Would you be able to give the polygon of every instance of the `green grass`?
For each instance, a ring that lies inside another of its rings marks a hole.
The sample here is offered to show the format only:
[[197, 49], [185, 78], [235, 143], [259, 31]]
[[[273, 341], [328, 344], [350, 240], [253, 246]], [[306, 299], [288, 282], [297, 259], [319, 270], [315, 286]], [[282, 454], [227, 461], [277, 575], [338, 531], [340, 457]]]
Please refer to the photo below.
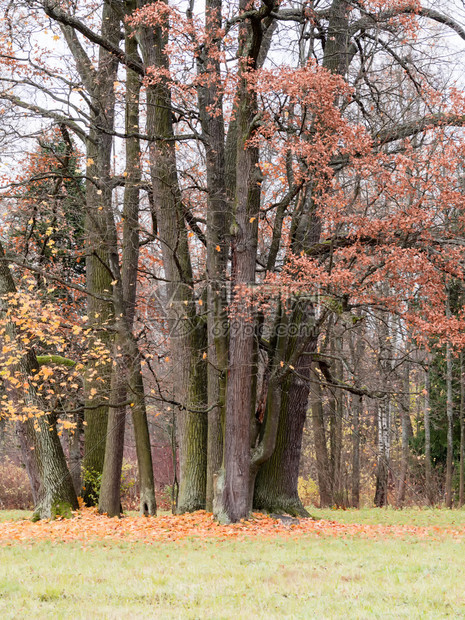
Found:
[[33, 511], [21, 510], [0, 510], [0, 522], [9, 521], [15, 521], [25, 519], [29, 519], [32, 517]]
[[451, 527], [455, 528], [465, 526], [465, 509], [452, 510], [445, 508], [440, 509], [424, 507], [419, 508], [397, 509], [390, 507], [380, 509], [376, 508], [350, 509], [345, 510], [319, 509], [312, 506], [306, 508], [314, 518], [321, 519], [325, 519], [332, 520], [344, 523], [358, 523], [396, 525], [431, 526], [444, 528]]
[[[169, 618], [192, 619], [345, 618], [397, 618], [465, 618], [465, 591], [462, 580], [465, 569], [464, 543], [450, 539], [422, 540], [410, 537], [406, 540], [326, 539], [303, 538], [296, 540], [280, 539], [224, 542], [190, 540], [177, 543], [161, 543], [150, 546], [140, 543], [99, 542], [87, 545], [44, 542], [0, 547], [0, 618]], [[361, 511], [313, 511], [332, 520], [369, 523], [414, 523], [418, 525], [457, 525], [465, 520], [463, 511], [429, 510], [365, 510]]]

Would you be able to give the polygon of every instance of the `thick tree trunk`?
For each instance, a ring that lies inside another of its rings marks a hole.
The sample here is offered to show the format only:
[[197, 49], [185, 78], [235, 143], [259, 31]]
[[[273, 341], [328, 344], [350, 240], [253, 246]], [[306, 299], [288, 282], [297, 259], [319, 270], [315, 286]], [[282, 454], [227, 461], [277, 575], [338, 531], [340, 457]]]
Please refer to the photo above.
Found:
[[[181, 405], [177, 425], [179, 432], [180, 483], [177, 508], [178, 512], [192, 511], [205, 508], [206, 494], [207, 426], [207, 417], [204, 412], [207, 403], [206, 364], [201, 357], [205, 348], [206, 322], [203, 317], [197, 315], [192, 271], [184, 212], [177, 175], [170, 91], [165, 79], [160, 79], [157, 84], [147, 88], [147, 132], [157, 138], [151, 143], [151, 172], [155, 213], [159, 228], [169, 303], [168, 310], [170, 326], [171, 352], [177, 375], [176, 396]], [[141, 27], [141, 41], [145, 65], [167, 70], [169, 65], [165, 50], [167, 36], [159, 25], [154, 28]], [[195, 450], [192, 443], [194, 437], [196, 442]]]
[[[111, 170], [112, 156], [112, 132], [114, 124], [114, 107], [115, 103], [114, 86], [117, 74], [118, 60], [103, 48], [99, 50], [98, 69], [92, 69], [83, 58], [83, 50], [73, 30], [66, 26], [62, 28], [76, 61], [81, 77], [92, 99], [91, 126], [87, 147], [86, 194], [86, 280], [89, 293], [87, 313], [90, 327], [95, 329], [99, 341], [111, 349], [111, 334], [105, 330], [113, 316], [113, 305], [111, 301], [112, 277], [109, 268], [109, 241], [107, 237], [107, 216], [112, 207]], [[98, 501], [99, 484], [103, 470], [108, 416], [108, 407], [104, 404], [94, 409], [96, 399], [103, 401], [109, 393], [111, 382], [111, 364], [101, 364], [101, 353], [94, 364], [90, 364], [86, 374], [85, 387], [86, 396], [83, 471], [84, 469], [82, 496], [87, 505], [95, 505]], [[118, 46], [120, 35], [120, 19], [110, 1], [103, 5], [101, 35]], [[96, 398], [91, 395], [96, 390]]]
[[216, 517], [221, 521], [235, 522], [248, 516], [251, 503], [250, 493], [251, 439], [250, 431], [252, 410], [255, 404], [255, 396], [252, 390], [251, 366], [254, 350], [254, 312], [246, 288], [254, 283], [259, 211], [260, 207], [260, 190], [258, 184], [258, 148], [246, 147], [246, 143], [250, 136], [250, 128], [255, 110], [255, 102], [248, 89], [246, 78], [241, 76], [242, 85], [239, 90], [238, 123], [237, 182], [234, 229], [236, 230], [232, 246], [233, 274], [233, 286], [245, 288], [236, 292], [231, 311], [231, 323], [229, 345], [229, 362], [226, 398], [226, 413], [224, 447], [224, 484], [221, 495], [215, 499]]
[[[251, 430], [252, 416], [255, 412], [256, 395], [253, 390], [254, 328], [254, 312], [247, 288], [254, 284], [258, 241], [258, 226], [260, 207], [259, 147], [249, 144], [254, 134], [254, 121], [257, 110], [256, 95], [248, 79], [251, 71], [255, 70], [263, 39], [265, 13], [257, 29], [247, 20], [241, 23], [239, 35], [239, 64], [236, 103], [237, 143], [234, 211], [232, 226], [232, 276], [233, 296], [230, 315], [231, 323], [229, 338], [229, 362], [226, 395], [226, 410], [223, 467], [219, 477], [214, 499], [214, 514], [219, 521], [235, 522], [248, 516], [253, 501], [253, 484], [257, 472], [251, 470]], [[240, 0], [239, 7], [242, 12], [248, 9], [248, 0]], [[271, 12], [274, 3], [268, 3], [266, 11]]]
[[206, 151], [206, 167], [208, 192], [207, 201], [207, 286], [208, 324], [208, 427], [206, 504], [207, 510], [212, 510], [213, 502], [213, 477], [221, 468], [223, 456], [223, 443], [228, 352], [227, 281], [227, 265], [229, 246], [230, 201], [227, 200], [224, 123], [222, 104], [220, 65], [218, 53], [218, 34], [222, 21], [222, 0], [207, 0], [205, 14], [207, 38], [204, 51], [198, 60], [198, 69], [201, 82], [198, 87], [198, 97], [201, 122]]
[[16, 423], [16, 433], [18, 437], [22, 457], [29, 481], [31, 489], [33, 504], [37, 506], [40, 488], [41, 484], [40, 479], [40, 473], [38, 467], [37, 460], [34, 453], [34, 438], [32, 426], [18, 420]]
[[[293, 377], [288, 377], [281, 386], [281, 403], [275, 450], [270, 459], [266, 461], [260, 469], [256, 479], [253, 503], [254, 509], [271, 513], [284, 513], [302, 517], [308, 516], [297, 492], [302, 437], [308, 404], [308, 384], [305, 380], [295, 381]], [[299, 374], [306, 370], [300, 367]], [[309, 357], [304, 361], [308, 363]]]
[[[283, 379], [279, 386], [280, 394], [279, 420], [275, 448], [270, 458], [262, 465], [256, 478], [254, 498], [254, 508], [275, 513], [288, 513], [297, 516], [309, 516], [298, 495], [298, 480], [303, 429], [307, 415], [312, 355], [316, 349], [318, 336], [309, 332], [314, 329], [314, 314], [312, 304], [306, 301], [294, 303], [294, 310], [288, 323], [281, 319], [277, 326], [278, 333], [285, 333], [278, 341], [277, 361], [283, 359], [295, 369]], [[281, 347], [285, 348], [283, 353], [279, 353]], [[283, 345], [278, 344], [281, 338]], [[297, 355], [297, 362], [293, 359]]]

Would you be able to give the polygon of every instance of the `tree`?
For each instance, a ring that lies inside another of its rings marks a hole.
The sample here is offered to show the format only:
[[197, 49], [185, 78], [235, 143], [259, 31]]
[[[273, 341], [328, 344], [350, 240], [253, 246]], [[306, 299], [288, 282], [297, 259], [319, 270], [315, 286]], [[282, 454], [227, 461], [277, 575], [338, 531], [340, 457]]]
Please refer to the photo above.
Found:
[[[212, 506], [218, 520], [235, 522], [248, 515], [254, 503], [259, 509], [306, 514], [297, 494], [299, 458], [311, 384], [315, 385], [312, 410], [324, 501], [341, 501], [343, 389], [355, 397], [378, 398], [381, 452], [378, 470], [379, 504], [386, 500], [392, 402], [389, 333], [381, 328], [378, 385], [362, 386], [356, 372], [348, 373], [341, 361], [348, 346], [343, 332], [375, 312], [380, 326], [393, 324], [395, 315], [421, 347], [431, 340], [461, 342], [461, 318], [444, 316], [444, 290], [451, 277], [461, 278], [462, 252], [453, 240], [462, 234], [461, 225], [452, 227], [446, 214], [463, 204], [462, 190], [454, 180], [461, 166], [461, 135], [445, 127], [462, 126], [464, 101], [459, 92], [436, 90], [414, 65], [425, 51], [406, 42], [422, 19], [443, 23], [465, 37], [458, 23], [435, 10], [394, 3], [381, 7], [353, 7], [341, 0], [317, 10], [267, 0], [224, 7], [219, 0], [208, 0], [205, 13], [192, 1], [184, 11], [163, 1], [125, 6], [125, 48], [121, 49], [122, 7], [104, 2], [101, 25], [94, 27], [79, 5], [73, 12], [45, 0], [37, 5], [60, 31], [72, 54], [79, 88], [84, 88], [89, 107], [66, 125], [86, 142], [86, 217], [88, 314], [91, 328], [104, 335], [117, 370], [90, 367], [87, 394], [103, 385], [100, 418], [88, 397], [86, 413], [103, 422], [95, 432], [87, 426], [86, 454], [101, 453], [96, 472], [102, 471], [104, 426], [109, 418], [100, 509], [119, 514], [119, 485], [127, 394], [141, 416], [140, 471], [151, 472], [146, 418], [141, 351], [134, 335], [137, 274], [147, 270], [140, 260], [140, 184], [149, 188], [152, 227], [145, 244], [163, 263], [162, 277], [168, 301], [169, 363], [175, 374], [173, 396], [168, 399], [156, 376], [159, 403], [168, 400], [178, 410], [180, 477], [179, 512]], [[18, 96], [18, 81], [5, 80], [4, 100], [36, 114], [64, 123], [63, 116]], [[126, 175], [112, 175], [111, 155], [114, 136], [126, 143]], [[330, 453], [327, 449], [323, 397], [331, 395]], [[113, 203], [124, 184], [122, 237]], [[146, 102], [146, 132], [141, 134], [138, 110]], [[117, 127], [117, 111], [125, 105], [126, 130]], [[284, 63], [279, 41], [287, 38], [291, 46]], [[121, 101], [115, 95], [123, 70], [126, 80]], [[39, 88], [26, 69], [21, 85]], [[143, 501], [145, 512], [154, 511], [151, 490]], [[42, 95], [54, 99], [53, 88], [41, 88]], [[146, 156], [139, 159], [140, 143], [147, 144]], [[90, 50], [98, 50], [98, 62], [92, 63]], [[142, 79], [146, 100], [138, 96]]]
[[[4, 366], [3, 374], [4, 380], [8, 386], [7, 390], [18, 415], [23, 415], [20, 423], [24, 428], [24, 434], [28, 443], [27, 447], [34, 451], [32, 458], [35, 470], [39, 473], [40, 483], [37, 496], [34, 515], [35, 518], [50, 518], [60, 514], [68, 516], [72, 509], [77, 509], [78, 505], [76, 494], [57, 432], [56, 421], [49, 411], [42, 394], [36, 388], [37, 384], [32, 377], [38, 374], [39, 364], [33, 348], [22, 343], [18, 338], [15, 323], [5, 316], [8, 306], [8, 296], [16, 294], [16, 289], [2, 245], [0, 243], [0, 293], [2, 306], [1, 310], [4, 318], [2, 329], [2, 338], [6, 348], [13, 352]], [[23, 386], [23, 390], [18, 390], [19, 386]]]

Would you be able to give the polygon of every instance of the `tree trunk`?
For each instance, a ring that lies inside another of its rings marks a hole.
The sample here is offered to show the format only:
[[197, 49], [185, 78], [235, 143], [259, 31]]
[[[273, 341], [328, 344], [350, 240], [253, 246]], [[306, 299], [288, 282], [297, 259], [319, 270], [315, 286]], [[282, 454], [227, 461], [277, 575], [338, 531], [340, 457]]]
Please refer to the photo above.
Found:
[[320, 500], [320, 507], [332, 506], [333, 501], [331, 493], [330, 474], [330, 463], [327, 446], [322, 397], [322, 389], [317, 375], [315, 372], [315, 380], [313, 389], [311, 395], [312, 422], [316, 457], [317, 471]]
[[[331, 388], [331, 396], [328, 403], [330, 427], [330, 454], [331, 476], [332, 498], [335, 505], [340, 507], [344, 505], [342, 481], [342, 430], [343, 412], [342, 391], [337, 388]], [[334, 368], [334, 375], [337, 380], [343, 381], [341, 356], [342, 354], [342, 345], [341, 338], [335, 333], [338, 325], [333, 325], [330, 349], [333, 360], [335, 357]]]
[[432, 480], [431, 442], [430, 410], [430, 372], [428, 367], [425, 372], [425, 383], [424, 406], [424, 420], [425, 442], [425, 478], [426, 494], [430, 505], [434, 505], [434, 496]]
[[447, 420], [447, 445], [446, 468], [446, 480], [445, 489], [446, 505], [448, 508], [452, 508], [453, 501], [452, 492], [452, 480], [453, 458], [453, 407], [452, 384], [452, 379], [453, 373], [451, 348], [449, 343], [446, 344], [446, 380], [447, 402], [446, 406]]
[[32, 497], [34, 506], [37, 505], [38, 501], [41, 484], [40, 477], [40, 473], [38, 467], [37, 460], [34, 453], [34, 435], [32, 426], [18, 420], [16, 423], [16, 431], [19, 441], [22, 458], [24, 463], [30, 484]]
[[140, 360], [137, 350], [134, 354], [138, 356], [132, 361], [133, 365], [133, 370], [130, 382], [130, 393], [133, 400], [133, 405], [131, 409], [136, 447], [137, 456], [140, 494], [140, 513], [145, 516], [152, 515], [156, 515], [157, 509], [155, 491], [153, 465], [150, 436], [146, 408], [145, 395]]
[[[197, 314], [192, 271], [184, 212], [177, 175], [170, 91], [166, 79], [160, 79], [156, 85], [147, 87], [147, 132], [157, 138], [150, 144], [151, 173], [155, 214], [159, 227], [165, 276], [167, 283], [171, 352], [177, 373], [176, 396], [181, 405], [178, 416], [180, 479], [177, 511], [181, 512], [192, 511], [205, 508], [206, 494], [207, 426], [207, 417], [204, 412], [207, 403], [206, 366], [202, 353], [205, 349], [206, 322], [204, 317]], [[141, 42], [145, 65], [154, 66], [165, 71], [170, 68], [165, 50], [167, 38], [161, 24], [153, 28], [141, 27]], [[197, 442], [194, 450], [193, 441]]]
[[400, 479], [397, 502], [399, 506], [403, 505], [405, 501], [407, 479], [409, 452], [409, 441], [410, 437], [409, 433], [411, 426], [409, 423], [410, 419], [410, 375], [408, 362], [405, 362], [403, 381], [403, 396], [400, 410], [401, 420], [401, 443], [402, 447], [401, 460]]
[[374, 502], [377, 507], [382, 507], [388, 505], [388, 490], [389, 474], [390, 452], [390, 430], [391, 422], [390, 401], [388, 396], [379, 401], [378, 406], [378, 457], [376, 479], [376, 486]]
[[[223, 467], [214, 502], [216, 517], [219, 521], [234, 522], [247, 517], [252, 506], [253, 490], [251, 483], [251, 417], [255, 412], [255, 395], [252, 385], [254, 379], [251, 375], [254, 351], [254, 313], [248, 287], [254, 285], [258, 238], [258, 225], [260, 206], [260, 191], [259, 150], [249, 142], [254, 133], [253, 123], [257, 112], [256, 95], [248, 80], [249, 72], [255, 69], [263, 37], [262, 23], [257, 30], [245, 20], [240, 26], [240, 43], [236, 116], [237, 124], [236, 179], [234, 209], [232, 228], [232, 278], [233, 296], [230, 313], [231, 321], [229, 340], [229, 361], [226, 396], [226, 410]], [[240, 0], [240, 11], [246, 10], [248, 4], [246, 0]]]
[[351, 492], [351, 505], [355, 508], [360, 508], [360, 421], [363, 409], [363, 398], [360, 394], [352, 397], [352, 422], [353, 426], [352, 437], [352, 469]]
[[[281, 386], [281, 403], [275, 450], [272, 455], [259, 470], [255, 484], [253, 503], [254, 509], [270, 513], [285, 513], [295, 516], [304, 517], [309, 516], [299, 497], [297, 490], [303, 427], [306, 419], [307, 408], [308, 386], [300, 386], [290, 378]], [[299, 386], [304, 393], [303, 398], [299, 391]]]
[[75, 427], [72, 431], [68, 431], [69, 461], [70, 471], [76, 493], [79, 494], [82, 488], [81, 471], [81, 463], [82, 459], [81, 450], [81, 440], [83, 429], [83, 410], [74, 414]]
[[[255, 483], [254, 508], [268, 512], [292, 514], [296, 516], [309, 516], [298, 495], [298, 480], [303, 429], [307, 415], [312, 356], [317, 347], [318, 333], [315, 329], [314, 309], [312, 303], [306, 300], [294, 301], [293, 311], [289, 319], [285, 310], [277, 320], [276, 331], [278, 335], [274, 364], [285, 360], [285, 365], [292, 371], [284, 377], [279, 385], [280, 397], [279, 419], [275, 447], [272, 455], [260, 468]], [[273, 398], [273, 391], [268, 394]]]
[[465, 474], [464, 470], [465, 464], [465, 386], [464, 354], [462, 352], [460, 355], [460, 466], [459, 489], [459, 505], [461, 508], [464, 504], [464, 498]]
[[120, 490], [121, 486], [121, 473], [123, 457], [126, 410], [125, 401], [128, 383], [127, 370], [128, 358], [117, 352], [125, 346], [120, 336], [115, 339], [115, 351], [114, 362], [116, 366], [116, 371], [112, 373], [111, 395], [114, 402], [109, 411], [104, 465], [98, 504], [99, 512], [104, 513], [111, 517], [120, 516], [121, 510]]
[[227, 198], [224, 123], [222, 107], [223, 103], [220, 87], [221, 80], [217, 33], [221, 25], [222, 0], [207, 0], [205, 15], [207, 37], [204, 51], [198, 60], [198, 69], [201, 82], [198, 87], [199, 110], [206, 151], [206, 167], [208, 194], [207, 199], [207, 251], [208, 359], [208, 427], [206, 505], [208, 511], [213, 509], [213, 477], [221, 468], [223, 456], [223, 443], [228, 355], [227, 279], [227, 266], [229, 243], [230, 202]]
[[[89, 293], [87, 311], [90, 327], [96, 330], [95, 344], [110, 348], [112, 338], [106, 327], [113, 319], [113, 305], [111, 301], [112, 277], [108, 267], [110, 246], [106, 237], [107, 214], [112, 208], [111, 170], [112, 156], [112, 133], [114, 125], [114, 107], [115, 103], [114, 84], [117, 74], [118, 60], [103, 48], [99, 50], [98, 69], [92, 69], [90, 60], [83, 61], [84, 51], [74, 31], [68, 26], [62, 26], [69, 47], [75, 58], [80, 76], [92, 100], [91, 125], [87, 147], [86, 194], [86, 280]], [[82, 495], [87, 505], [95, 505], [98, 501], [99, 485], [104, 463], [107, 424], [109, 412], [106, 403], [94, 409], [95, 401], [91, 394], [97, 389], [97, 397], [103, 402], [110, 390], [111, 378], [111, 366], [101, 364], [101, 352], [94, 363], [88, 366], [85, 381], [85, 420], [83, 468], [84, 472]], [[103, 5], [101, 35], [118, 46], [120, 34], [120, 20], [112, 4], [106, 1]]]
[[[136, 303], [140, 240], [139, 229], [140, 186], [141, 180], [140, 139], [135, 135], [140, 127], [139, 114], [141, 80], [137, 73], [127, 69], [126, 86], [127, 91], [125, 115], [126, 132], [133, 135], [126, 139], [126, 170], [123, 215], [123, 244], [121, 273], [123, 298], [122, 303], [126, 318], [127, 331], [125, 335], [126, 343], [130, 356], [129, 393], [132, 399], [132, 414], [137, 456], [140, 494], [140, 512], [144, 515], [156, 515], [156, 505], [154, 479], [150, 436], [147, 417], [144, 386], [139, 348], [133, 334]], [[126, 22], [125, 47], [127, 56], [138, 62], [137, 42]], [[136, 0], [126, 0], [125, 11], [127, 17], [132, 16], [138, 6]]]

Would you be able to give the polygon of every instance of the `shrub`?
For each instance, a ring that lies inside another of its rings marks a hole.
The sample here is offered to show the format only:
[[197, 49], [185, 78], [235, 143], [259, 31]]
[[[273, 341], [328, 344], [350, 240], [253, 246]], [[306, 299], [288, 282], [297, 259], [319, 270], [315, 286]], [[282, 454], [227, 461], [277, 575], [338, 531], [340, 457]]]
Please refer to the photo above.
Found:
[[24, 467], [14, 463], [10, 458], [6, 456], [0, 466], [0, 509], [23, 509], [28, 510], [33, 507], [33, 501], [28, 476]]
[[306, 479], [302, 477], [298, 477], [298, 493], [301, 500], [304, 505], [319, 505], [319, 497], [318, 486], [315, 481], [311, 478]]

